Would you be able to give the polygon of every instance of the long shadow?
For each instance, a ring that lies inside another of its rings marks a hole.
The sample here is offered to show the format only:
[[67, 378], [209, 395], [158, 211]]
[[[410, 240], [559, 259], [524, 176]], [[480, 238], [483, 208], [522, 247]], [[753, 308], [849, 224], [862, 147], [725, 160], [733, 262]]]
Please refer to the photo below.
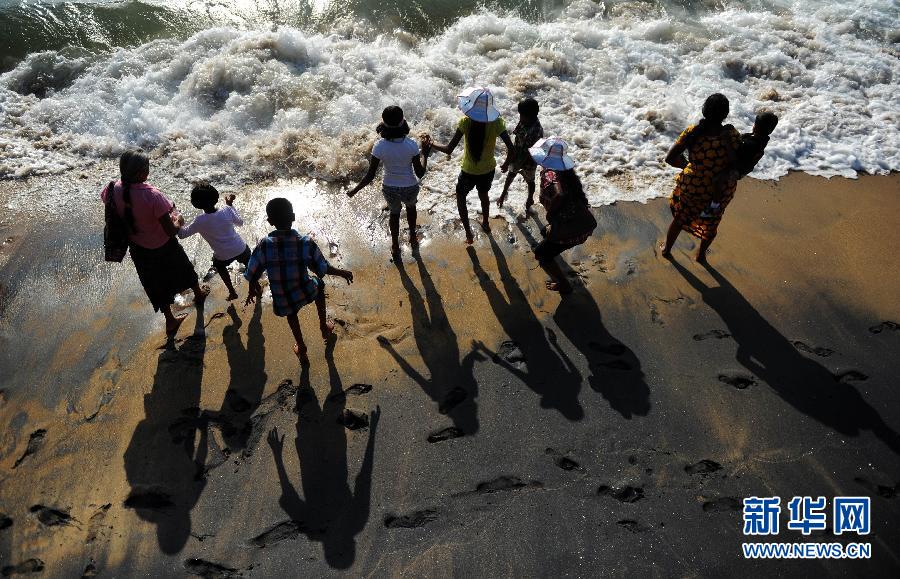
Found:
[[[569, 341], [588, 360], [591, 373], [587, 380], [591, 389], [602, 395], [612, 408], [627, 419], [637, 416], [646, 416], [650, 410], [650, 388], [646, 382], [639, 358], [624, 342], [613, 336], [605, 326], [600, 308], [588, 290], [581, 283], [573, 283], [573, 293], [564, 296], [553, 315], [554, 321]], [[520, 222], [518, 226], [523, 235], [533, 247], [537, 241], [526, 226]], [[569, 279], [578, 277], [563, 259], [557, 258], [563, 272]], [[540, 230], [543, 224], [537, 217], [531, 216]]]
[[514, 352], [517, 347], [522, 355], [515, 354], [514, 359], [509, 360], [501, 353], [492, 352], [485, 347], [481, 347], [492, 359], [518, 378], [540, 396], [541, 407], [555, 409], [571, 421], [583, 419], [584, 411], [578, 400], [583, 376], [558, 344], [555, 333], [541, 324], [527, 300], [526, 296], [510, 271], [506, 258], [493, 236], [489, 235], [489, 239], [498, 268], [498, 272], [506, 295], [501, 292], [497, 285], [484, 270], [474, 248], [470, 246], [467, 250], [480, 285], [505, 333], [512, 342], [510, 349]]
[[125, 502], [125, 507], [134, 509], [139, 517], [156, 525], [158, 543], [161, 551], [167, 554], [175, 554], [181, 551], [188, 539], [191, 529], [190, 512], [197, 502], [206, 484], [204, 469], [207, 455], [207, 424], [199, 409], [206, 342], [205, 336], [202, 332], [186, 339], [178, 349], [171, 343], [159, 356], [154, 381], [150, 392], [144, 396], [145, 417], [137, 426], [124, 456], [124, 467], [131, 491]]
[[225, 346], [230, 370], [230, 383], [219, 412], [211, 415], [211, 419], [216, 421], [221, 427], [224, 442], [232, 452], [244, 450], [247, 446], [252, 427], [251, 417], [260, 404], [267, 380], [265, 369], [265, 341], [261, 325], [262, 306], [257, 299], [252, 317], [249, 323], [246, 348], [242, 342], [239, 330], [243, 324], [233, 304], [228, 306], [227, 312], [232, 322], [223, 329], [223, 342]]
[[671, 264], [700, 294], [704, 302], [719, 315], [738, 346], [736, 360], [750, 372], [767, 384], [786, 402], [803, 413], [844, 435], [857, 436], [863, 430], [870, 430], [894, 452], [900, 454], [900, 435], [888, 426], [874, 408], [869, 405], [854, 387], [843, 381], [861, 376], [853, 373], [836, 375], [820, 364], [801, 354], [792, 343], [770, 324], [723, 275], [709, 265], [704, 266], [719, 286], [709, 287], [673, 258]]
[[395, 350], [392, 343], [382, 336], [378, 336], [379, 343], [396, 361], [403, 371], [419, 385], [427, 395], [437, 402], [439, 412], [449, 416], [458, 430], [467, 435], [476, 433], [479, 426], [477, 412], [478, 385], [474, 376], [474, 363], [484, 358], [474, 348], [461, 359], [456, 335], [446, 315], [441, 296], [438, 292], [420, 254], [415, 251], [415, 258], [425, 294], [424, 298], [410, 277], [400, 259], [394, 261], [402, 283], [408, 295], [411, 312], [413, 333], [418, 349], [430, 376], [426, 378]]
[[332, 568], [347, 569], [353, 564], [356, 549], [355, 536], [365, 528], [370, 512], [374, 443], [380, 410], [376, 408], [370, 415], [368, 439], [363, 463], [351, 489], [348, 482], [347, 449], [347, 433], [339, 418], [345, 408], [346, 396], [333, 356], [334, 340], [326, 350], [330, 382], [330, 392], [322, 404], [310, 383], [308, 366], [302, 367], [297, 398], [298, 417], [295, 442], [301, 469], [302, 497], [290, 481], [283, 461], [283, 440], [274, 428], [268, 438], [276, 462], [282, 493], [278, 503], [300, 531], [311, 540], [322, 543], [326, 561]]

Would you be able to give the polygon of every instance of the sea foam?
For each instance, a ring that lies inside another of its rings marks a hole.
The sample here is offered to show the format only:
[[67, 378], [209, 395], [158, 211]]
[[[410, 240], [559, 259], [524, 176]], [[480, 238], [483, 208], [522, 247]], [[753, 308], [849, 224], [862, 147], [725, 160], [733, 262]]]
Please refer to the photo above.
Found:
[[[208, 29], [183, 40], [161, 40], [100, 55], [37, 52], [0, 77], [0, 176], [10, 179], [86, 166], [132, 145], [150, 148], [167, 170], [186, 179], [207, 178], [236, 183], [254, 179], [301, 175], [331, 181], [362, 175], [381, 109], [392, 103], [403, 107], [416, 135], [429, 132], [438, 140], [449, 140], [460, 115], [454, 108], [454, 95], [467, 84], [491, 86], [510, 131], [516, 123], [516, 101], [527, 95], [538, 98], [545, 133], [566, 137], [594, 205], [620, 200], [644, 200], [668, 193], [674, 171], [661, 160], [681, 130], [698, 119], [703, 98], [718, 91], [731, 98], [731, 123], [748, 132], [756, 111], [766, 108], [782, 119], [754, 176], [775, 179], [794, 169], [818, 175], [855, 177], [858, 172], [879, 173], [900, 170], [900, 50], [897, 45], [900, 16], [891, 0], [834, 5], [824, 2], [792, 2], [771, 10], [734, 8], [693, 14], [603, 9], [603, 4], [575, 0], [558, 17], [538, 23], [488, 11], [462, 18], [434, 38], [418, 38], [407, 32], [376, 35], [357, 25], [329, 35], [283, 27], [272, 30]], [[431, 192], [451, 192], [459, 163], [437, 155], [425, 183]], [[434, 205], [440, 214], [453, 215], [450, 196]], [[516, 186], [512, 203], [521, 203], [521, 186]]]

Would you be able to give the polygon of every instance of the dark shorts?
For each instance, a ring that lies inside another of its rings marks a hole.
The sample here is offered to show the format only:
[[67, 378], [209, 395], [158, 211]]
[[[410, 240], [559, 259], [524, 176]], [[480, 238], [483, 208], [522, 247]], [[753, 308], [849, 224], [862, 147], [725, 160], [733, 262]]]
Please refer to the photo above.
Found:
[[495, 174], [495, 169], [488, 173], [477, 175], [470, 174], [463, 171], [460, 172], [456, 186], [456, 193], [466, 195], [475, 187], [479, 193], [486, 193], [490, 190]]
[[192, 264], [181, 246], [175, 238], [171, 239], [158, 249], [147, 249], [134, 244], [130, 244], [130, 253], [138, 274], [141, 283], [155, 311], [173, 303], [175, 295], [190, 288], [199, 280]]
[[544, 262], [549, 261], [563, 252], [576, 246], [579, 243], [560, 243], [554, 242], [544, 239], [534, 249], [535, 258], [540, 262]]
[[245, 248], [243, 252], [236, 256], [226, 260], [219, 260], [213, 257], [212, 262], [213, 267], [217, 270], [228, 268], [226, 267], [236, 261], [245, 266], [247, 265], [251, 256], [251, 251], [248, 245]]

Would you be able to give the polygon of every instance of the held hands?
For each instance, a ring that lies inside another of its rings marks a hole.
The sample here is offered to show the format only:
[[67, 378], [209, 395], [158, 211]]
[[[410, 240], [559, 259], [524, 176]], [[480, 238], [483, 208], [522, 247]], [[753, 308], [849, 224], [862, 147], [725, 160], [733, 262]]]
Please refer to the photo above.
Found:
[[431, 152], [432, 148], [432, 140], [430, 135], [426, 133], [421, 136], [420, 141], [420, 148], [422, 152], [426, 159], [430, 157]]
[[226, 205], [231, 206], [233, 206], [233, 203], [236, 197], [234, 194], [229, 194], [224, 197]]

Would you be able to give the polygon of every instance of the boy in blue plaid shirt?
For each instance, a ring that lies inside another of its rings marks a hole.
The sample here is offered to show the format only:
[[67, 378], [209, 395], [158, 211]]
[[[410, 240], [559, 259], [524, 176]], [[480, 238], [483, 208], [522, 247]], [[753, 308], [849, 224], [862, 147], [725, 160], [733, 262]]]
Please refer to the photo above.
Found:
[[[263, 272], [267, 273], [273, 300], [274, 313], [278, 316], [286, 317], [295, 339], [294, 352], [303, 364], [308, 364], [307, 348], [304, 342], [297, 314], [303, 306], [315, 302], [317, 308], [323, 339], [327, 342], [333, 334], [334, 324], [327, 320], [323, 275], [333, 275], [344, 278], [349, 285], [353, 280], [352, 272], [334, 267], [329, 264], [314, 241], [300, 234], [291, 227], [295, 217], [291, 203], [285, 198], [274, 198], [266, 205], [267, 221], [277, 229], [261, 239], [252, 253], [244, 275], [250, 285], [250, 292], [247, 299], [247, 305], [262, 294], [259, 280]], [[308, 270], [312, 270], [316, 276], [311, 277]]]

